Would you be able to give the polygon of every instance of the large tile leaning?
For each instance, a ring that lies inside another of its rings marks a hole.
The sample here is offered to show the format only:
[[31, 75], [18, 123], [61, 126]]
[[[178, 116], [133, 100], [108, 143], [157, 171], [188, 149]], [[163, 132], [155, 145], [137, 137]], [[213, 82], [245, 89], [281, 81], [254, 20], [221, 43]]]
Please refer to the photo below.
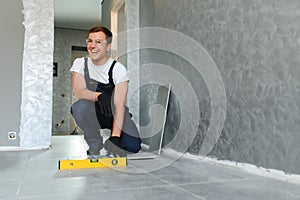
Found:
[[[164, 112], [162, 115], [161, 111], [158, 111], [154, 109], [153, 112], [153, 116], [156, 116], [152, 118], [152, 132], [156, 132], [156, 134], [150, 137], [149, 146], [149, 151], [152, 152], [158, 151], [159, 152], [161, 151], [163, 135], [165, 121], [167, 112]], [[158, 88], [158, 92], [156, 100], [156, 105], [160, 105], [164, 108], [163, 109], [167, 110], [168, 106], [169, 99], [170, 93], [170, 86], [166, 87], [165, 86], [161, 86]], [[158, 132], [156, 131], [159, 130]]]

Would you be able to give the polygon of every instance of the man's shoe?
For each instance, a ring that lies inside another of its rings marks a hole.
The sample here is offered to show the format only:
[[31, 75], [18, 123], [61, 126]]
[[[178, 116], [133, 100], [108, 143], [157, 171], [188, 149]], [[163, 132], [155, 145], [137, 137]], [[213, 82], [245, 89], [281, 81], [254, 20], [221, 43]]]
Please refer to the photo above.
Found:
[[92, 154], [88, 149], [87, 154], [88, 158], [91, 159], [96, 159], [100, 158], [100, 152], [96, 153], [93, 152]]

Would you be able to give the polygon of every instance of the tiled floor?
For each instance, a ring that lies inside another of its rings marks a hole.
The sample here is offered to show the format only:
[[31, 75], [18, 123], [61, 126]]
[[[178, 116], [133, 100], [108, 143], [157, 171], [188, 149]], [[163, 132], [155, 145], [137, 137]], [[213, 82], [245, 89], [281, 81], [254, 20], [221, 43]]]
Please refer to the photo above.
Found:
[[85, 150], [80, 136], [53, 136], [52, 143], [52, 149], [48, 150], [30, 151], [0, 152], [1, 165], [0, 180], [0, 199], [7, 200], [73, 200], [114, 199], [129, 200], [134, 199], [141, 200], [175, 199], [184, 200], [204, 199], [213, 200], [270, 200], [300, 200], [300, 185], [283, 182], [276, 180], [253, 175], [232, 167], [182, 158], [176, 159], [172, 156], [164, 154], [160, 157], [150, 160], [129, 160], [127, 168], [111, 169], [85, 169], [69, 171], [58, 171], [58, 160], [62, 159], [80, 157], [85, 156]]

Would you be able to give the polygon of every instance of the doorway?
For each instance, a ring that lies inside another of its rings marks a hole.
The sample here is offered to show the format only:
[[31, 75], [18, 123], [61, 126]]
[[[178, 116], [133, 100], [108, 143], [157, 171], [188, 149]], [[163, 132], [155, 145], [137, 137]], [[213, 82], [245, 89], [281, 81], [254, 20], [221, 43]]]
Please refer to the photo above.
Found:
[[126, 53], [127, 47], [126, 43], [127, 39], [126, 30], [126, 25], [125, 4], [125, 0], [121, 0], [117, 3], [116, 3], [112, 9], [111, 14], [111, 30], [114, 36], [113, 39], [111, 53], [112, 57], [120, 62], [126, 67], [127, 67], [127, 58]]
[[54, 0], [55, 7], [54, 8], [54, 46], [53, 61], [58, 63], [58, 73], [56, 77], [54, 77], [53, 84], [52, 125], [52, 135], [70, 135], [75, 130], [76, 126], [71, 115], [70, 111], [72, 103], [76, 101], [72, 85], [72, 74], [70, 70], [74, 60], [79, 57], [83, 57], [87, 56], [86, 45], [85, 39], [87, 38], [88, 30], [92, 27], [100, 24], [102, 8], [101, 1], [89, 0], [82, 1], [62, 0]]
[[[88, 53], [86, 47], [82, 47], [72, 46], [71, 59], [71, 63], [74, 63], [74, 61], [76, 58], [87, 57], [88, 55]], [[73, 135], [83, 134], [82, 130], [78, 128], [73, 117], [71, 115], [70, 120], [70, 134]], [[71, 103], [71, 105], [77, 101], [78, 100], [75, 94], [74, 90], [72, 90]]]

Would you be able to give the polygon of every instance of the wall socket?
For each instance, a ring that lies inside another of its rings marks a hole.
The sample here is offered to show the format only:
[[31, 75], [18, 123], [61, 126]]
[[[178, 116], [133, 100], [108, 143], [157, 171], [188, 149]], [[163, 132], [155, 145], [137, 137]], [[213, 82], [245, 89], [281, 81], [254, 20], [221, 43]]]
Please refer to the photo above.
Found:
[[12, 131], [10, 132], [8, 132], [8, 140], [16, 140], [17, 136], [17, 133]]

